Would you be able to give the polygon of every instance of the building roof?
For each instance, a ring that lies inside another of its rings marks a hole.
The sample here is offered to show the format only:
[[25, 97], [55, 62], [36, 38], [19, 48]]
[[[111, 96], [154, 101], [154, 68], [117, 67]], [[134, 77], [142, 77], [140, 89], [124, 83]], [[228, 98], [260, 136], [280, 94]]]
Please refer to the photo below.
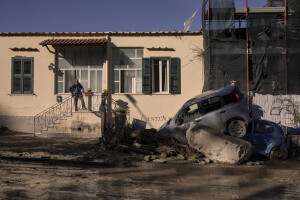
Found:
[[104, 36], [108, 35], [113, 36], [125, 36], [144, 35], [150, 36], [163, 35], [202, 35], [202, 30], [198, 31], [161, 31], [141, 32], [0, 32], [0, 36]]
[[48, 39], [41, 42], [40, 45], [44, 46], [48, 45], [59, 46], [66, 46], [83, 45], [102, 45], [106, 43], [107, 41], [107, 39]]

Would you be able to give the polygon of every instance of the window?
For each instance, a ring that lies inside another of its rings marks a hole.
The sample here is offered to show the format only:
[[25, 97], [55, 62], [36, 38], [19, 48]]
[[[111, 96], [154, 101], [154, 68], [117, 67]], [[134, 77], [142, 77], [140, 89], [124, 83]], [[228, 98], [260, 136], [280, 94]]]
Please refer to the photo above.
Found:
[[219, 96], [215, 96], [217, 97], [214, 97], [207, 99], [201, 101], [201, 106], [202, 104], [204, 114], [206, 114], [210, 112], [214, 111], [221, 108], [222, 106], [221, 100]]
[[33, 94], [33, 58], [25, 57], [16, 57], [12, 58], [12, 94]]
[[256, 122], [254, 125], [254, 132], [257, 133], [272, 133], [274, 131], [274, 127], [273, 125], [260, 122]]
[[142, 79], [142, 87], [143, 93], [147, 94], [156, 93], [163, 93], [180, 94], [181, 90], [180, 71], [181, 71], [180, 62], [180, 58], [173, 58], [167, 57], [169, 58], [143, 58]]
[[114, 81], [114, 93], [142, 93], [142, 65], [143, 49], [141, 48], [113, 48], [112, 53], [113, 73], [114, 73], [113, 77]]
[[70, 85], [73, 83], [75, 78], [78, 78], [81, 84], [83, 85], [84, 89], [91, 88], [93, 92], [100, 93], [102, 92], [102, 70], [103, 66], [104, 52], [103, 48], [96, 48], [98, 47], [92, 48], [84, 47], [82, 48], [63, 48], [57, 50], [57, 55], [58, 67], [59, 69], [57, 73], [57, 93], [68, 93]]
[[229, 104], [234, 103], [236, 100], [233, 94], [231, 92], [230, 94], [223, 96], [224, 101], [226, 105]]
[[201, 116], [198, 106], [198, 104], [196, 103], [189, 106], [182, 111], [179, 115], [178, 118], [182, 118], [184, 123], [185, 122], [186, 122]]
[[153, 93], [168, 93], [169, 89], [169, 60], [163, 59], [153, 59], [152, 62], [152, 72], [153, 70], [152, 83]]

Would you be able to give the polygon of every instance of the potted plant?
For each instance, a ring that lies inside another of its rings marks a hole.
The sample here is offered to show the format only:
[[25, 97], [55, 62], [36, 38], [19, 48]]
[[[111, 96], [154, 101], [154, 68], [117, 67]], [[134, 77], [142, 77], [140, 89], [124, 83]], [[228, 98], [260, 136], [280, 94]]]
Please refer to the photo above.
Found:
[[118, 107], [114, 110], [115, 114], [115, 123], [117, 127], [124, 127], [126, 123], [126, 109], [125, 109], [122, 107]]
[[102, 91], [102, 95], [105, 96], [109, 95], [108, 94], [108, 90], [107, 89], [103, 89]]
[[91, 96], [95, 93], [93, 93], [91, 88], [88, 88], [86, 92], [85, 93], [86, 96]]

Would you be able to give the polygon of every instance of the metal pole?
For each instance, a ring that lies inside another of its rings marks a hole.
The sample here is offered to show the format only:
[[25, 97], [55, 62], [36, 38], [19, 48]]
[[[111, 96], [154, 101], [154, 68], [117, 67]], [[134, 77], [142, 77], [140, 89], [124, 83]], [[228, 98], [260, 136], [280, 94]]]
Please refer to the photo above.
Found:
[[72, 115], [72, 105], [73, 107], [72, 98], [73, 100], [72, 95], [70, 99], [71, 99], [71, 117]]
[[248, 101], [250, 104], [250, 92], [249, 77], [249, 42], [248, 27], [248, 0], [246, 0], [246, 35], [247, 51], [247, 87]]
[[34, 115], [34, 138], [36, 135], [35, 136], [36, 130], [36, 126], [35, 128], [36, 124], [36, 120]]
[[[208, 42], [207, 47], [209, 48], [205, 49], [209, 51], [209, 56], [207, 56], [208, 61], [209, 73], [209, 77], [211, 77], [211, 64], [210, 59], [211, 55], [210, 44], [210, 0], [208, 0], [208, 33], [207, 33], [208, 35], [207, 44]], [[207, 78], [207, 73], [205, 73], [205, 82]]]
[[288, 52], [286, 51], [288, 50], [287, 47], [287, 0], [284, 0], [284, 7], [285, 5], [284, 14], [284, 18], [285, 34], [285, 47], [284, 51], [285, 51], [284, 61], [286, 72], [286, 94], [288, 94], [288, 70], [287, 55]]

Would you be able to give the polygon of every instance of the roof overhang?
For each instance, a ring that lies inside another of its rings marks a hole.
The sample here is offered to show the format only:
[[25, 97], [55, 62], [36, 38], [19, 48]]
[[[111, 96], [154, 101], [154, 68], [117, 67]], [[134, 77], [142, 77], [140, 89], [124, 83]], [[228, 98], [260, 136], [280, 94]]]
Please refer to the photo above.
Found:
[[107, 42], [107, 39], [48, 39], [41, 42], [40, 41], [40, 45], [44, 46], [51, 45], [54, 47], [61, 46], [105, 46]]

